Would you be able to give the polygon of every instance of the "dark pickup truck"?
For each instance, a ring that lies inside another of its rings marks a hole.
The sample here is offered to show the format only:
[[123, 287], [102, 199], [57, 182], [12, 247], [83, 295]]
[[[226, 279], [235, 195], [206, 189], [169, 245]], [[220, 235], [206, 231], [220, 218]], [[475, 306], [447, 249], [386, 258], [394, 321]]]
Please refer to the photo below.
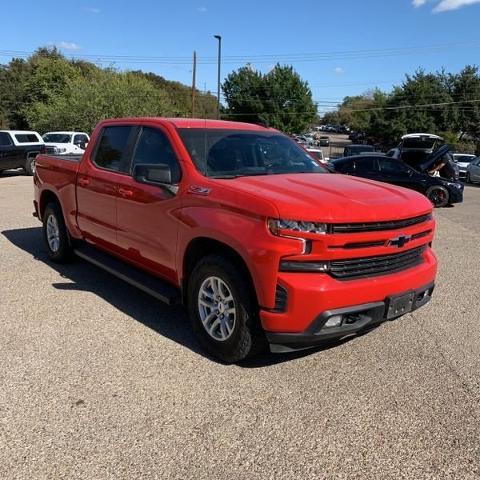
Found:
[[3, 170], [23, 168], [28, 175], [33, 175], [35, 168], [35, 159], [38, 154], [45, 153], [45, 145], [43, 140], [37, 132], [32, 131], [0, 130], [0, 174]]

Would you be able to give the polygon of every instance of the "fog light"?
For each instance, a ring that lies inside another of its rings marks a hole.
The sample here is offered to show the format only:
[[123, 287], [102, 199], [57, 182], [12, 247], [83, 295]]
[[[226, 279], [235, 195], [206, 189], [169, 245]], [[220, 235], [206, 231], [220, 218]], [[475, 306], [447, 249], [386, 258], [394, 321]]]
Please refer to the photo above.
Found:
[[329, 328], [340, 327], [342, 323], [343, 319], [343, 316], [341, 315], [334, 315], [328, 319], [324, 326], [324, 328]]

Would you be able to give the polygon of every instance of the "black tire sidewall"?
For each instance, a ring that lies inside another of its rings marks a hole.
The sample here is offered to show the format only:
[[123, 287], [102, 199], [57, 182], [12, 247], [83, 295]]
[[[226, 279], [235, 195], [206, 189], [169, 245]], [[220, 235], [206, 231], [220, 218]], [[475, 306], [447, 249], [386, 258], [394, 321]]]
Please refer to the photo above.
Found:
[[[69, 260], [71, 257], [72, 250], [70, 240], [61, 209], [57, 203], [49, 203], [45, 209], [43, 217], [43, 233], [49, 257], [53, 261], [59, 263], [63, 263]], [[60, 242], [59, 249], [55, 252], [50, 249], [47, 236], [47, 227], [46, 227], [48, 218], [53, 215], [57, 222], [59, 230], [59, 240]]]
[[[187, 302], [189, 314], [193, 329], [202, 346], [213, 356], [226, 363], [232, 363], [246, 358], [255, 351], [254, 344], [258, 335], [258, 309], [245, 276], [230, 262], [222, 257], [212, 255], [201, 260], [194, 269], [188, 283]], [[233, 334], [225, 341], [217, 341], [208, 334], [201, 321], [198, 308], [198, 292], [204, 280], [212, 275], [222, 279], [228, 286], [234, 298], [236, 310], [236, 316]]]

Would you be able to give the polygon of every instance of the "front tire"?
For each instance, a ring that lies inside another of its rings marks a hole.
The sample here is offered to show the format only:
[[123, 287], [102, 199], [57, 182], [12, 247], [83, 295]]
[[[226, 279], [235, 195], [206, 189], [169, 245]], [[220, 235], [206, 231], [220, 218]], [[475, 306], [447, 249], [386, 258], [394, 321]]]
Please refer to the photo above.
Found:
[[265, 347], [265, 338], [259, 324], [257, 303], [249, 279], [234, 263], [219, 255], [209, 255], [201, 260], [195, 267], [192, 273], [188, 284], [187, 301], [189, 313], [193, 329], [201, 345], [213, 356], [226, 363], [234, 363], [260, 352]]
[[440, 185], [436, 185], [429, 188], [426, 193], [427, 198], [432, 202], [433, 206], [437, 208], [441, 208], [447, 206], [449, 203], [450, 198], [448, 190], [444, 187]]
[[472, 183], [470, 174], [471, 173], [467, 172], [466, 177], [466, 183], [470, 184]]
[[27, 175], [33, 176], [35, 172], [35, 157], [28, 157], [26, 160], [25, 166], [24, 169]]
[[73, 251], [68, 233], [60, 206], [56, 203], [52, 202], [47, 205], [43, 217], [43, 230], [45, 242], [46, 243], [49, 257], [53, 262], [60, 263], [65, 263], [71, 260]]

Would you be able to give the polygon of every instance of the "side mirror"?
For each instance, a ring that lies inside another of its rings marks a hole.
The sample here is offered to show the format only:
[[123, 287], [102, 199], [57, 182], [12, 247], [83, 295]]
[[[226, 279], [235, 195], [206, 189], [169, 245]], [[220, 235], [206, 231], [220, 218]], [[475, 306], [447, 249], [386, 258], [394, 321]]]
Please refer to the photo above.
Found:
[[81, 149], [84, 150], [86, 149], [86, 143], [82, 141], [78, 141], [80, 142], [76, 142], [75, 145]]
[[149, 184], [153, 185], [160, 186], [172, 185], [172, 175], [171, 170], [169, 166], [165, 164], [139, 164], [135, 166], [133, 172], [133, 179], [139, 183]]

